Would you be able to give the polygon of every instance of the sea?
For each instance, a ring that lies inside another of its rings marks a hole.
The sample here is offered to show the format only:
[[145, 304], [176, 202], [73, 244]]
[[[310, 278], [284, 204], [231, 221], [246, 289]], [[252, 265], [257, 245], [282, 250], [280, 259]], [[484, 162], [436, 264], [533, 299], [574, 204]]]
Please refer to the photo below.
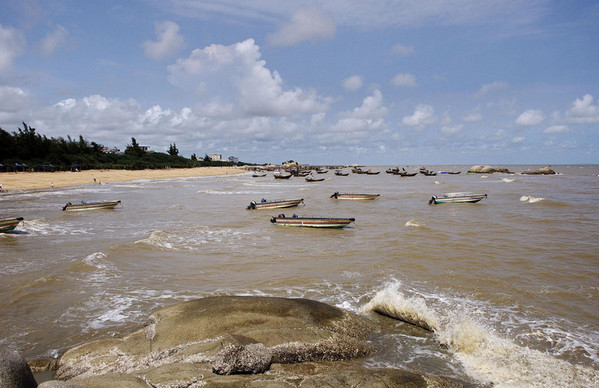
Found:
[[[434, 171], [461, 171], [461, 174], [405, 177], [385, 173], [390, 166], [367, 166], [378, 175], [352, 174], [343, 178], [328, 170], [322, 182], [309, 182], [299, 177], [283, 180], [246, 174], [101, 184], [0, 194], [0, 218], [20, 216], [25, 218], [13, 233], [0, 234], [0, 346], [14, 347], [27, 358], [56, 357], [70, 347], [95, 339], [124, 335], [139, 328], [154, 310], [180, 302], [215, 295], [242, 295], [310, 298], [373, 318], [378, 328], [372, 340], [380, 351], [363, 361], [365, 367], [405, 369], [458, 379], [476, 386], [517, 387], [598, 387], [599, 379], [599, 165], [553, 165], [556, 175], [521, 175], [521, 171], [542, 166], [505, 165], [513, 174], [466, 174], [470, 165], [425, 166]], [[291, 216], [355, 217], [355, 222], [345, 229], [315, 229], [272, 225], [270, 218], [281, 213]], [[487, 198], [475, 204], [428, 204], [432, 196], [452, 192], [487, 193]], [[69, 201], [122, 200], [122, 205], [112, 210], [65, 212], [61, 208]], [[246, 210], [248, 203], [262, 200], [304, 198], [304, 203], [295, 208], [272, 210]], [[332, 200], [334, 192], [381, 194], [373, 201]], [[416, 328], [407, 331], [406, 318], [427, 324], [433, 331]], [[385, 311], [390, 318], [373, 311]]]

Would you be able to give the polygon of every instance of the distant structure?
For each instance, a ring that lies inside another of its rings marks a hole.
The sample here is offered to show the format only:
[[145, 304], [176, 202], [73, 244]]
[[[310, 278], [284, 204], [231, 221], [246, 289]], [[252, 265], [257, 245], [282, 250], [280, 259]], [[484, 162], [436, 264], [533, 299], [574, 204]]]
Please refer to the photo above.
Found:
[[210, 154], [209, 157], [211, 161], [221, 161], [222, 159], [222, 154], [220, 154], [212, 153], [214, 154]]
[[145, 152], [150, 152], [150, 147], [148, 146], [144, 146], [140, 145], [139, 148]]
[[120, 149], [116, 147], [110, 148], [103, 146], [101, 150], [102, 150], [103, 153], [120, 154], [123, 152]]
[[238, 157], [230, 156], [228, 157], [228, 161], [233, 163], [236, 164], [239, 162], [239, 158]]

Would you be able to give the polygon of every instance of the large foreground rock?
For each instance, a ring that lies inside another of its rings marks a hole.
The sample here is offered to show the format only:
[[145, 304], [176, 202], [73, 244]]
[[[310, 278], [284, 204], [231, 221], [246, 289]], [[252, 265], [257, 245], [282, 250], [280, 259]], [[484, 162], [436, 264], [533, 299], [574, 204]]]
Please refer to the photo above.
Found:
[[15, 350], [4, 347], [0, 347], [0, 388], [22, 388], [37, 387], [37, 383], [28, 364], [24, 358]]
[[88, 343], [69, 350], [58, 361], [57, 380], [43, 383], [39, 388], [90, 387], [190, 387], [207, 386], [230, 387], [311, 387], [322, 386], [447, 387], [460, 386], [448, 380], [395, 369], [365, 369], [358, 358], [372, 354], [376, 349], [367, 340], [374, 330], [372, 320], [313, 300], [261, 297], [233, 297], [212, 297], [183, 303], [162, 309], [151, 315], [146, 326], [122, 339], [104, 339]]

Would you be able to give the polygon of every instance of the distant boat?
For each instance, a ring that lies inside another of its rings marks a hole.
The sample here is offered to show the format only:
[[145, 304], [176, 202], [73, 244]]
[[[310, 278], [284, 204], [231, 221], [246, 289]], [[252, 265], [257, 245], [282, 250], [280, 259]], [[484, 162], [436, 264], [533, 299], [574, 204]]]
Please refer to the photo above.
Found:
[[277, 179], [288, 179], [293, 175], [291, 174], [286, 172], [282, 172], [278, 171], [274, 173], [274, 178]]
[[116, 201], [89, 202], [83, 201], [77, 204], [73, 204], [69, 202], [63, 207], [62, 211], [83, 211], [99, 209], [113, 209], [122, 202], [118, 200]]
[[399, 168], [390, 168], [386, 170], [386, 173], [391, 174], [395, 174], [399, 173]]
[[371, 175], [376, 175], [380, 173], [380, 171], [371, 171], [370, 169], [366, 171], [366, 174]]
[[480, 201], [485, 198], [487, 198], [487, 194], [476, 194], [468, 192], [457, 192], [453, 193], [446, 193], [441, 196], [434, 196], [429, 200], [429, 204], [454, 203], [475, 203]]
[[304, 201], [301, 198], [300, 199], [278, 200], [272, 201], [268, 201], [264, 199], [260, 202], [252, 201], [247, 207], [247, 209], [266, 209], [285, 208], [297, 206]]
[[434, 172], [426, 169], [420, 169], [419, 172], [426, 176], [435, 176], [438, 174]]
[[394, 175], [399, 175], [401, 177], [412, 177], [417, 175], [417, 172], [409, 173], [406, 171], [401, 171], [397, 173]]
[[265, 172], [254, 172], [252, 175], [252, 177], [263, 177], [267, 175], [267, 173]]
[[324, 217], [302, 217], [295, 215], [291, 217], [287, 217], [283, 214], [271, 218], [271, 223], [284, 226], [306, 227], [321, 228], [343, 228], [355, 221], [355, 218], [346, 218]]
[[344, 172], [341, 170], [335, 170], [335, 175], [340, 176], [348, 176], [349, 174], [349, 172]]
[[7, 233], [13, 231], [17, 226], [23, 219], [23, 217], [15, 217], [17, 218], [12, 218], [4, 219], [0, 220], [0, 233]]
[[316, 182], [323, 181], [326, 179], [324, 178], [317, 178], [312, 175], [309, 175], [305, 177], [305, 180], [309, 182]]
[[351, 193], [342, 193], [336, 192], [330, 197], [332, 198], [344, 200], [373, 200], [379, 197], [381, 195], [379, 194], [373, 194]]
[[367, 172], [361, 168], [360, 167], [356, 167], [351, 169], [352, 173], [361, 174], [366, 174]]
[[315, 171], [319, 174], [324, 174], [328, 172], [328, 169], [320, 168]]
[[460, 171], [439, 171], [440, 174], [450, 174], [454, 175], [459, 174], [462, 172]]

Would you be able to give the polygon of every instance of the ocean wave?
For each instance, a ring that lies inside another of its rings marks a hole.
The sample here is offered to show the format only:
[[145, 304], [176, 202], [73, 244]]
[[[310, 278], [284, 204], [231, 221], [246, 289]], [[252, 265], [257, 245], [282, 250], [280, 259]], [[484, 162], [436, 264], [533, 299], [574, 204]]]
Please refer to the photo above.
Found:
[[234, 229], [208, 226], [195, 226], [177, 230], [167, 230], [153, 231], [147, 238], [136, 241], [135, 244], [143, 244], [162, 249], [176, 251], [180, 250], [187, 251], [196, 251], [204, 248], [206, 244], [231, 245], [236, 245], [241, 240], [252, 237], [252, 233], [239, 231]]
[[508, 178], [502, 178], [502, 182], [510, 183], [516, 181], [516, 179]]
[[415, 219], [411, 219], [405, 223], [405, 226], [410, 227], [423, 227], [427, 225], [423, 222], [423, 221]]
[[25, 220], [18, 228], [25, 232], [36, 235], [76, 235], [86, 234], [90, 233], [86, 230], [78, 228], [74, 228], [62, 222], [45, 218], [41, 218], [39, 219]]
[[535, 197], [531, 195], [522, 195], [520, 199], [521, 202], [535, 203], [546, 200], [544, 199], [546, 198], [539, 197]]
[[380, 291], [363, 307], [361, 311], [375, 311], [387, 316], [407, 322], [432, 331], [439, 344], [447, 348], [461, 363], [469, 376], [486, 384], [492, 384], [497, 387], [511, 387], [518, 386], [535, 387], [564, 386], [596, 386], [599, 382], [599, 373], [594, 369], [580, 365], [574, 365], [558, 358], [553, 354], [529, 348], [502, 336], [481, 322], [482, 317], [469, 310], [465, 305], [456, 306], [452, 303], [434, 308], [429, 307], [424, 297], [406, 296], [399, 281], [389, 283]]

